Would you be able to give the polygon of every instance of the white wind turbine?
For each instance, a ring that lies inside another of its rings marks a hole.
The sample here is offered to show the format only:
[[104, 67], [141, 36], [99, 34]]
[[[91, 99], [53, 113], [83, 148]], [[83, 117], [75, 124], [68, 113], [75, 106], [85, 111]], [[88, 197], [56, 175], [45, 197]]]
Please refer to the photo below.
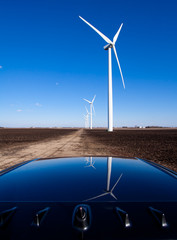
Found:
[[90, 129], [92, 129], [92, 108], [94, 112], [95, 112], [94, 108], [93, 103], [95, 99], [96, 95], [95, 95], [93, 99], [91, 100], [93, 101], [86, 100], [88, 99], [82, 99], [84, 100], [90, 104]]
[[104, 47], [105, 50], [108, 50], [108, 131], [113, 131], [113, 104], [112, 87], [112, 70], [111, 53], [111, 48], [113, 48], [118, 65], [120, 72], [122, 80], [123, 85], [125, 89], [125, 86], [123, 76], [118, 58], [116, 50], [115, 45], [116, 42], [123, 24], [124, 23], [122, 23], [114, 37], [112, 41], [103, 34], [93, 26], [80, 16], [79, 17], [94, 30], [109, 44]]
[[89, 163], [91, 164], [84, 167], [91, 167], [95, 169], [96, 169], [94, 165], [95, 161], [93, 161], [93, 157], [89, 157], [87, 161], [87, 165]]
[[87, 116], [83, 114], [84, 119], [85, 123], [85, 128], [87, 128]]
[[89, 128], [89, 113], [87, 107], [86, 109], [86, 105], [85, 107], [87, 114], [85, 116], [86, 128]]

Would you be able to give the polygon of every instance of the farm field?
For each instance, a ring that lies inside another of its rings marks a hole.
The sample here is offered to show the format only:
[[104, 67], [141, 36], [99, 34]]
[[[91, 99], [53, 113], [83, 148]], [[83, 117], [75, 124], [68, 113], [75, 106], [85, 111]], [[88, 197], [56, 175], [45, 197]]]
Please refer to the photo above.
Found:
[[46, 158], [80, 156], [101, 156], [134, 157], [151, 160], [155, 162], [163, 165], [177, 172], [177, 129], [173, 128], [153, 129], [116, 129], [111, 133], [107, 132], [106, 129], [91, 129], [93, 130], [74, 128], [63, 129], [56, 128], [12, 129], [1, 128], [0, 131], [0, 171], [15, 164], [32, 159], [39, 158]]

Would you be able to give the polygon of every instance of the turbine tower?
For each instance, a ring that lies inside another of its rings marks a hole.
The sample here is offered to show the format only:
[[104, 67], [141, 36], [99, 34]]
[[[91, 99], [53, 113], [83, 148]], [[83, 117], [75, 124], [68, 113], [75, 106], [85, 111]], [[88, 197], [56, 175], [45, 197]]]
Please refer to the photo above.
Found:
[[86, 109], [86, 105], [85, 107], [87, 114], [85, 115], [84, 113], [83, 117], [84, 115], [85, 124], [85, 128], [89, 128], [89, 113], [87, 107]]
[[85, 115], [83, 115], [85, 122], [85, 128], [87, 128], [87, 116]]
[[89, 113], [87, 108], [86, 107], [85, 105], [86, 113], [87, 111], [86, 118], [86, 128], [89, 128]]
[[82, 99], [84, 100], [90, 104], [90, 129], [92, 129], [92, 108], [94, 112], [95, 112], [94, 108], [93, 103], [95, 99], [96, 95], [95, 95], [93, 99], [91, 100], [93, 101], [86, 100], [88, 99]]
[[111, 54], [111, 50], [113, 47], [114, 52], [118, 65], [120, 72], [123, 85], [124, 89], [125, 87], [124, 80], [122, 72], [118, 58], [115, 46], [115, 44], [117, 40], [122, 27], [123, 23], [122, 23], [114, 37], [112, 41], [103, 34], [92, 25], [80, 16], [79, 17], [94, 30], [108, 43], [104, 48], [106, 50], [108, 50], [108, 131], [111, 132], [113, 131], [113, 102], [112, 85], [112, 69]]

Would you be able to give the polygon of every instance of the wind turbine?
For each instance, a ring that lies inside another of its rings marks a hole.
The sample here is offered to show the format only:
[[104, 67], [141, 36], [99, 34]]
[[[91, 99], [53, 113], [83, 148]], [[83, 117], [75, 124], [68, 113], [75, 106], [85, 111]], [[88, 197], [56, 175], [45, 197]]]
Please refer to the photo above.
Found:
[[93, 157], [89, 157], [89, 161], [88, 159], [87, 164], [89, 163], [91, 164], [84, 167], [91, 167], [95, 169], [96, 169], [94, 165], [95, 161], [93, 161]]
[[123, 23], [122, 23], [114, 37], [112, 41], [103, 34], [92, 25], [80, 16], [78, 17], [81, 19], [87, 24], [101, 36], [108, 44], [105, 46], [104, 47], [105, 50], [108, 50], [108, 131], [112, 132], [113, 130], [113, 104], [112, 87], [112, 68], [111, 53], [111, 49], [113, 48], [118, 65], [120, 72], [123, 85], [124, 89], [125, 87], [124, 80], [122, 72], [118, 58], [115, 46], [115, 44], [117, 40], [122, 27]]
[[86, 105], [85, 107], [87, 114], [85, 114], [87, 115], [83, 114], [85, 122], [85, 128], [89, 128], [89, 113], [87, 107], [86, 109]]
[[93, 101], [90, 101], [86, 99], [83, 98], [83, 100], [84, 100], [90, 104], [90, 129], [92, 129], [92, 107], [94, 111], [95, 112], [94, 108], [93, 103], [95, 99], [96, 95], [95, 95], [93, 99], [91, 100]]
[[123, 174], [122, 172], [121, 174], [117, 180], [116, 182], [110, 190], [110, 186], [111, 175], [112, 167], [112, 157], [108, 157], [107, 160], [107, 182], [106, 191], [105, 189], [104, 193], [101, 194], [85, 200], [86, 201], [94, 200], [95, 199], [108, 195], [112, 196], [113, 198], [117, 200], [117, 198], [114, 194], [113, 192], [115, 188], [120, 180]]
[[87, 163], [89, 163], [89, 157], [85, 157], [86, 164]]
[[87, 116], [83, 114], [83, 115], [85, 122], [85, 128], [87, 128]]
[[86, 128], [89, 128], [89, 113], [87, 107], [85, 105], [85, 107], [87, 114], [85, 116], [86, 124]]

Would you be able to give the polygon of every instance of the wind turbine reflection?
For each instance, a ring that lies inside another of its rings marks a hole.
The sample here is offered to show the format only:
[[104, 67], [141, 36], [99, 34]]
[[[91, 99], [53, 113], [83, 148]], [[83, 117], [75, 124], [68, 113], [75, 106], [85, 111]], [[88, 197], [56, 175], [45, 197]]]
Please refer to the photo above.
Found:
[[101, 194], [85, 200], [83, 201], [88, 201], [100, 198], [101, 197], [108, 195], [112, 196], [116, 201], [117, 199], [117, 198], [114, 194], [113, 192], [115, 188], [119, 182], [123, 174], [123, 173], [120, 175], [116, 182], [111, 189], [110, 191], [110, 187], [111, 174], [112, 168], [112, 157], [108, 157], [107, 160], [107, 185], [106, 190], [105, 192]]
[[86, 164], [87, 164], [89, 163], [90, 164], [84, 167], [91, 167], [95, 169], [96, 169], [94, 165], [95, 161], [93, 161], [93, 157], [86, 157], [85, 160], [86, 160]]

